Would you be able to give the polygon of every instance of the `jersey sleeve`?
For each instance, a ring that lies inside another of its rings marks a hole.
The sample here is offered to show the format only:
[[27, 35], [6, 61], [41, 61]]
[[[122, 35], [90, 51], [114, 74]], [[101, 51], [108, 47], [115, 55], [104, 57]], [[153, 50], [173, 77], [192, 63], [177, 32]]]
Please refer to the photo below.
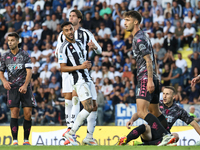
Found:
[[186, 124], [190, 124], [194, 119], [193, 117], [189, 115], [189, 113], [182, 108], [181, 107], [177, 107], [180, 109], [181, 116], [180, 114], [179, 120], [180, 119], [186, 123]]
[[97, 48], [97, 50], [94, 50], [96, 54], [101, 54], [102, 53], [102, 49], [98, 43], [95, 39], [93, 34], [91, 32], [87, 31], [87, 33], [89, 36], [89, 43], [92, 39], [92, 41], [95, 45]]
[[5, 53], [0, 60], [1, 60], [0, 63], [0, 71], [5, 72], [6, 67], [5, 63], [6, 55]]
[[62, 46], [63, 40], [62, 35], [63, 35], [61, 31], [60, 33], [57, 40], [57, 44], [55, 52], [55, 56], [58, 57], [58, 52], [60, 49], [61, 44]]
[[140, 55], [142, 55], [143, 58], [145, 55], [151, 54], [151, 52], [149, 48], [148, 47], [148, 42], [143, 39], [137, 39], [136, 44], [137, 50], [139, 51]]
[[62, 44], [59, 49], [58, 56], [58, 63], [61, 63], [59, 64], [63, 63], [67, 63], [67, 55], [66, 57], [67, 46], [66, 45], [68, 44]]
[[24, 52], [24, 60], [25, 68], [32, 69], [32, 65], [30, 57], [28, 53], [26, 52]]

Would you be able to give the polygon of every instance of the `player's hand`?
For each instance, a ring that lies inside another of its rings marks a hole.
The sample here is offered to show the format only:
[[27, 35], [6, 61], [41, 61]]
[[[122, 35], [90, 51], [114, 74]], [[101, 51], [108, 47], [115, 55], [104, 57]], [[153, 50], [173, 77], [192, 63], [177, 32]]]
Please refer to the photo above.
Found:
[[91, 62], [90, 61], [86, 61], [82, 63], [84, 64], [81, 65], [81, 69], [86, 69], [91, 67]]
[[126, 124], [126, 126], [129, 130], [131, 128], [128, 126], [132, 126], [133, 122], [134, 121], [129, 120]]
[[148, 81], [147, 84], [147, 90], [149, 93], [153, 93], [155, 89], [154, 82], [152, 81]]
[[10, 90], [11, 88], [11, 86], [9, 86], [13, 83], [7, 81], [7, 80], [3, 82], [3, 85], [6, 90]]
[[27, 86], [23, 85], [19, 88], [19, 92], [23, 94], [26, 94], [27, 90]]
[[91, 39], [90, 41], [87, 45], [93, 50], [95, 49], [96, 51], [97, 47], [96, 46], [92, 41]]
[[200, 80], [199, 76], [198, 76], [194, 78], [193, 78], [191, 82], [191, 87], [195, 86], [198, 81]]

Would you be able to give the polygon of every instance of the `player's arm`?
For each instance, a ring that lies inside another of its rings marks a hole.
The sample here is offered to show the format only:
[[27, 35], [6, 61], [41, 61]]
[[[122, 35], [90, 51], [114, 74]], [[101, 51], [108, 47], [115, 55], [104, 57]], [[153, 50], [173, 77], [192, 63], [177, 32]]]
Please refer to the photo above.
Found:
[[150, 54], [148, 54], [143, 57], [145, 59], [146, 63], [147, 71], [148, 75], [147, 90], [150, 92], [148, 93], [152, 93], [155, 89], [153, 81], [153, 69], [152, 60], [150, 56]]
[[95, 39], [92, 33], [91, 33], [87, 32], [86, 35], [88, 33], [90, 38], [90, 40], [88, 44], [89, 47], [92, 47], [90, 48], [96, 52], [94, 53], [101, 54], [102, 53], [102, 49], [98, 43]]
[[30, 68], [26, 68], [26, 72], [27, 72], [26, 78], [24, 84], [19, 88], [19, 92], [25, 94], [27, 92], [27, 88], [31, 80], [32, 74], [32, 69]]
[[200, 127], [198, 123], [194, 120], [189, 124], [196, 130], [196, 131], [200, 136]]
[[66, 63], [62, 63], [60, 64], [61, 72], [72, 72], [78, 70], [89, 68], [91, 66], [91, 62], [89, 61], [85, 61], [85, 63], [84, 61], [82, 65], [74, 66], [67, 66], [67, 64]]
[[134, 122], [139, 118], [137, 113], [136, 113], [134, 114], [133, 114], [130, 120], [126, 123], [126, 127], [129, 129], [130, 129], [129, 125], [130, 127], [133, 123]]

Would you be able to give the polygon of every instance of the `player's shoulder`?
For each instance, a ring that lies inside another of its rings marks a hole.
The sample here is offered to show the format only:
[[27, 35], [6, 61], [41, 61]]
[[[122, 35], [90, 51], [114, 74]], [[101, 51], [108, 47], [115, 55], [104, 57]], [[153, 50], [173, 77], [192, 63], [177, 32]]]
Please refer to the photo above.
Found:
[[11, 58], [10, 53], [11, 55], [10, 49], [9, 51], [4, 53], [1, 57], [1, 60], [3, 60]]
[[26, 56], [30, 57], [30, 56], [28, 52], [22, 49], [20, 49], [20, 53], [24, 56]]
[[147, 42], [146, 41], [146, 37], [145, 32], [144, 32], [142, 30], [138, 31], [138, 33], [134, 36], [133, 40], [137, 43]]
[[80, 27], [79, 30], [80, 30], [87, 33], [87, 34], [91, 35], [92, 34], [91, 31], [90, 31], [87, 29]]

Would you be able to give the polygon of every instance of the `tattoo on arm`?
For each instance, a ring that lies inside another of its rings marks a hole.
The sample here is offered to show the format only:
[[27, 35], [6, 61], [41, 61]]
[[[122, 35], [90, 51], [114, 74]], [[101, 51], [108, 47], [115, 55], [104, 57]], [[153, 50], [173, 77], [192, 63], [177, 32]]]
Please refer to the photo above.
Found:
[[143, 58], [146, 60], [146, 64], [148, 76], [148, 78], [152, 78], [153, 80], [153, 68], [152, 61], [150, 55], [147, 55]]
[[87, 99], [84, 103], [84, 109], [88, 111], [90, 111], [92, 106], [92, 100], [91, 99]]

